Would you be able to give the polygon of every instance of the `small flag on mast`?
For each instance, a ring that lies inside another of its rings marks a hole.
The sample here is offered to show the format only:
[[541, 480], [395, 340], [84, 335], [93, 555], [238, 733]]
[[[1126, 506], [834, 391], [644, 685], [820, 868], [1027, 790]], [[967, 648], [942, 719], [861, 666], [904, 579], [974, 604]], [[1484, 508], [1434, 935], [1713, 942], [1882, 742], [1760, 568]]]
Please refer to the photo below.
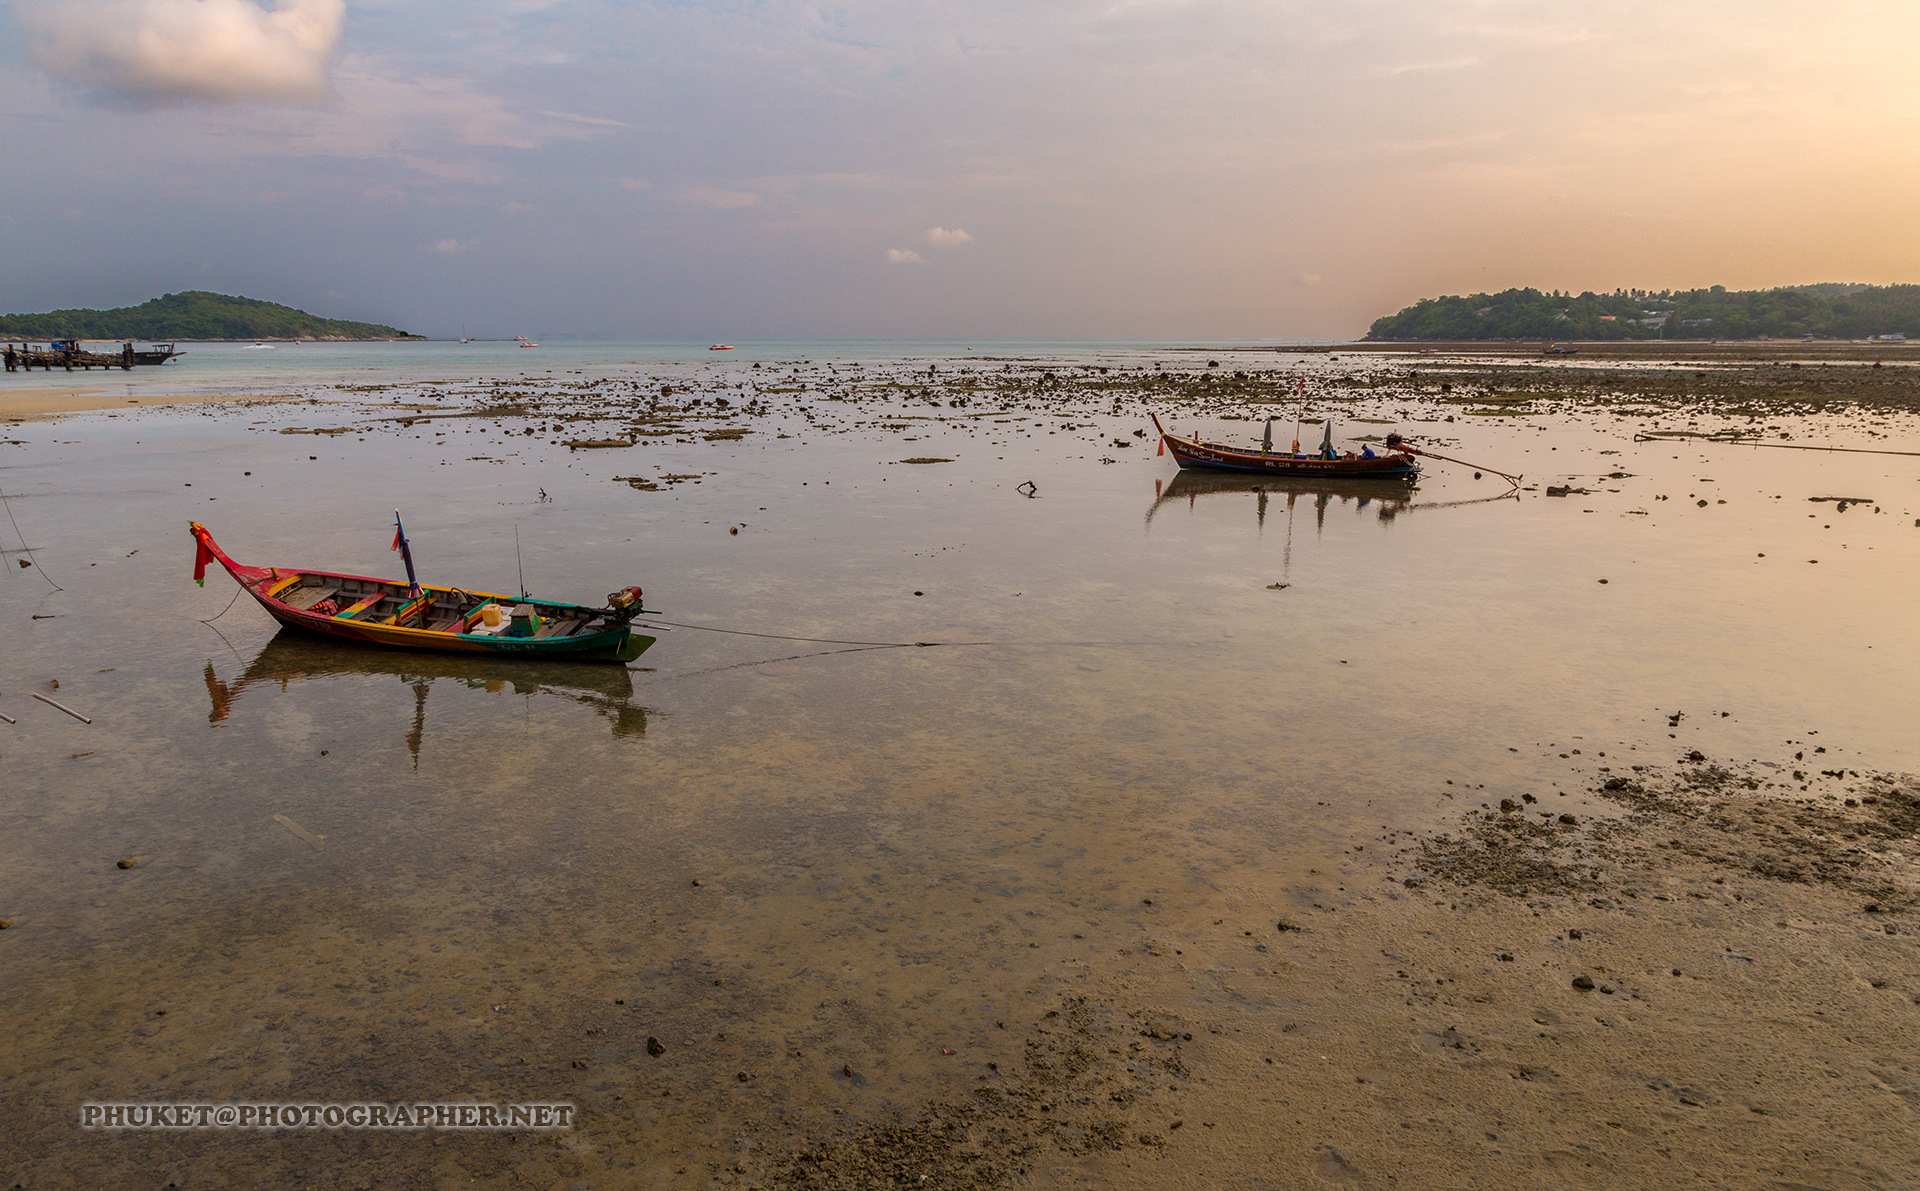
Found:
[[410, 544], [404, 533], [399, 511], [395, 509], [396, 533], [391, 548], [402, 555], [409, 581], [409, 598], [418, 598], [423, 592], [417, 581], [414, 563], [411, 553]]

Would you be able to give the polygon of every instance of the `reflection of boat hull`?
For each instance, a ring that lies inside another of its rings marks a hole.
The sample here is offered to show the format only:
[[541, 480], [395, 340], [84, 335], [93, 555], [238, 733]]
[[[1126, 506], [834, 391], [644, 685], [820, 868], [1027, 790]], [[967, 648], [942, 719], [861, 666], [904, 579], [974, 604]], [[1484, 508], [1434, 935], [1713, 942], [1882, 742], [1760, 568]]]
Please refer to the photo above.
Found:
[[1380, 518], [1387, 520], [1410, 506], [1415, 487], [1410, 477], [1364, 478], [1312, 478], [1237, 474], [1231, 472], [1181, 470], [1169, 481], [1156, 481], [1156, 498], [1146, 514], [1148, 525], [1162, 506], [1182, 499], [1191, 507], [1199, 497], [1226, 494], [1250, 494], [1256, 496], [1258, 520], [1263, 526], [1270, 498], [1285, 497], [1289, 511], [1300, 497], [1313, 497], [1317, 513], [1323, 518], [1330, 500], [1355, 501], [1360, 510], [1377, 501]]
[[402, 654], [345, 647], [290, 628], [277, 633], [236, 679], [219, 680], [209, 662], [205, 678], [212, 703], [210, 722], [226, 720], [236, 699], [250, 686], [273, 683], [283, 689], [300, 680], [363, 677], [394, 677], [413, 688], [420, 699], [410, 746], [417, 751], [423, 729], [424, 690], [436, 681], [454, 682], [471, 689], [527, 695], [546, 692], [586, 705], [613, 720], [614, 735], [635, 736], [645, 734], [647, 709], [631, 703], [633, 688], [630, 672], [623, 667], [581, 666], [566, 663], [506, 662], [482, 656], [430, 653]]
[[626, 667], [580, 666], [562, 662], [506, 661], [481, 655], [442, 653], [402, 654], [353, 648], [289, 628], [278, 632], [248, 665], [235, 687], [266, 681], [347, 676], [397, 676], [407, 681], [444, 679], [500, 690], [508, 683], [520, 694], [543, 689], [615, 699], [631, 698], [634, 691], [631, 673]]
[[1161, 428], [1156, 417], [1154, 421], [1165, 448], [1183, 469], [1195, 469], [1267, 476], [1324, 479], [1351, 479], [1356, 478], [1413, 480], [1419, 468], [1411, 455], [1393, 452], [1370, 459], [1352, 456], [1329, 459], [1292, 453], [1247, 450], [1169, 434]]
[[1160, 498], [1168, 500], [1220, 493], [1264, 493], [1282, 495], [1326, 495], [1400, 501], [1407, 501], [1412, 490], [1407, 478], [1396, 476], [1375, 478], [1260, 476], [1237, 473], [1182, 470], [1166, 483]]
[[[240, 566], [222, 552], [202, 525], [190, 524], [200, 548], [195, 577], [201, 579], [206, 561], [218, 560], [242, 588], [281, 624], [307, 632], [393, 648], [516, 657], [528, 660], [619, 663], [631, 662], [657, 640], [632, 630], [628, 613], [512, 597], [494, 593], [421, 585], [410, 593], [408, 584], [365, 577], [323, 572]], [[477, 631], [481, 605], [530, 605], [544, 624], [537, 636], [515, 636]]]

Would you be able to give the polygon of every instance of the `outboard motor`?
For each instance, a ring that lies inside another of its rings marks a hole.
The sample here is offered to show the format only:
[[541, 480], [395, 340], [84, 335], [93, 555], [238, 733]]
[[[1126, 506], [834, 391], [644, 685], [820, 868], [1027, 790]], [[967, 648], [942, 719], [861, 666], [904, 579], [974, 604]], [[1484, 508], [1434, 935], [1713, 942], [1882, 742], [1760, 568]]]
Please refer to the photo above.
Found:
[[632, 585], [610, 594], [608, 598], [608, 606], [615, 616], [623, 620], [627, 620], [643, 611], [643, 592], [640, 586]]

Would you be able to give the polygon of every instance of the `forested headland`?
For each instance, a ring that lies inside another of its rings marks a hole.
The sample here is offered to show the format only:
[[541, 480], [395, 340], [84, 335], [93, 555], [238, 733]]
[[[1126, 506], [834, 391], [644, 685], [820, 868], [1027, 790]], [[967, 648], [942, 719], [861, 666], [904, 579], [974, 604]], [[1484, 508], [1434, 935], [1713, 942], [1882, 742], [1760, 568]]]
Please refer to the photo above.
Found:
[[168, 341], [196, 340], [392, 340], [420, 338], [390, 326], [319, 317], [294, 308], [270, 302], [203, 291], [189, 291], [161, 296], [136, 306], [106, 310], [74, 309], [44, 313], [0, 315], [0, 338], [33, 340], [72, 339]]
[[1829, 283], [1734, 292], [1722, 286], [1684, 291], [1617, 290], [1608, 294], [1509, 289], [1500, 293], [1430, 298], [1373, 322], [1366, 341], [1424, 340], [1502, 340], [1519, 339], [1614, 340], [1799, 338], [1857, 339], [1894, 335], [1920, 339], [1920, 285], [1879, 286]]

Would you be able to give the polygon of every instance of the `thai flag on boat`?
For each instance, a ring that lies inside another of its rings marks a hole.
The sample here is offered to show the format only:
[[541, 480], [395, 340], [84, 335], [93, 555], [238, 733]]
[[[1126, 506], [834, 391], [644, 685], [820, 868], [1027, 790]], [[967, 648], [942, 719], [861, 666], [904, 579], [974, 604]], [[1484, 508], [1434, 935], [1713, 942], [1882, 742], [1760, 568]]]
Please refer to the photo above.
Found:
[[404, 533], [399, 511], [395, 509], [396, 533], [391, 549], [401, 553], [409, 579], [409, 596], [417, 599], [423, 592], [417, 580], [409, 543]]

